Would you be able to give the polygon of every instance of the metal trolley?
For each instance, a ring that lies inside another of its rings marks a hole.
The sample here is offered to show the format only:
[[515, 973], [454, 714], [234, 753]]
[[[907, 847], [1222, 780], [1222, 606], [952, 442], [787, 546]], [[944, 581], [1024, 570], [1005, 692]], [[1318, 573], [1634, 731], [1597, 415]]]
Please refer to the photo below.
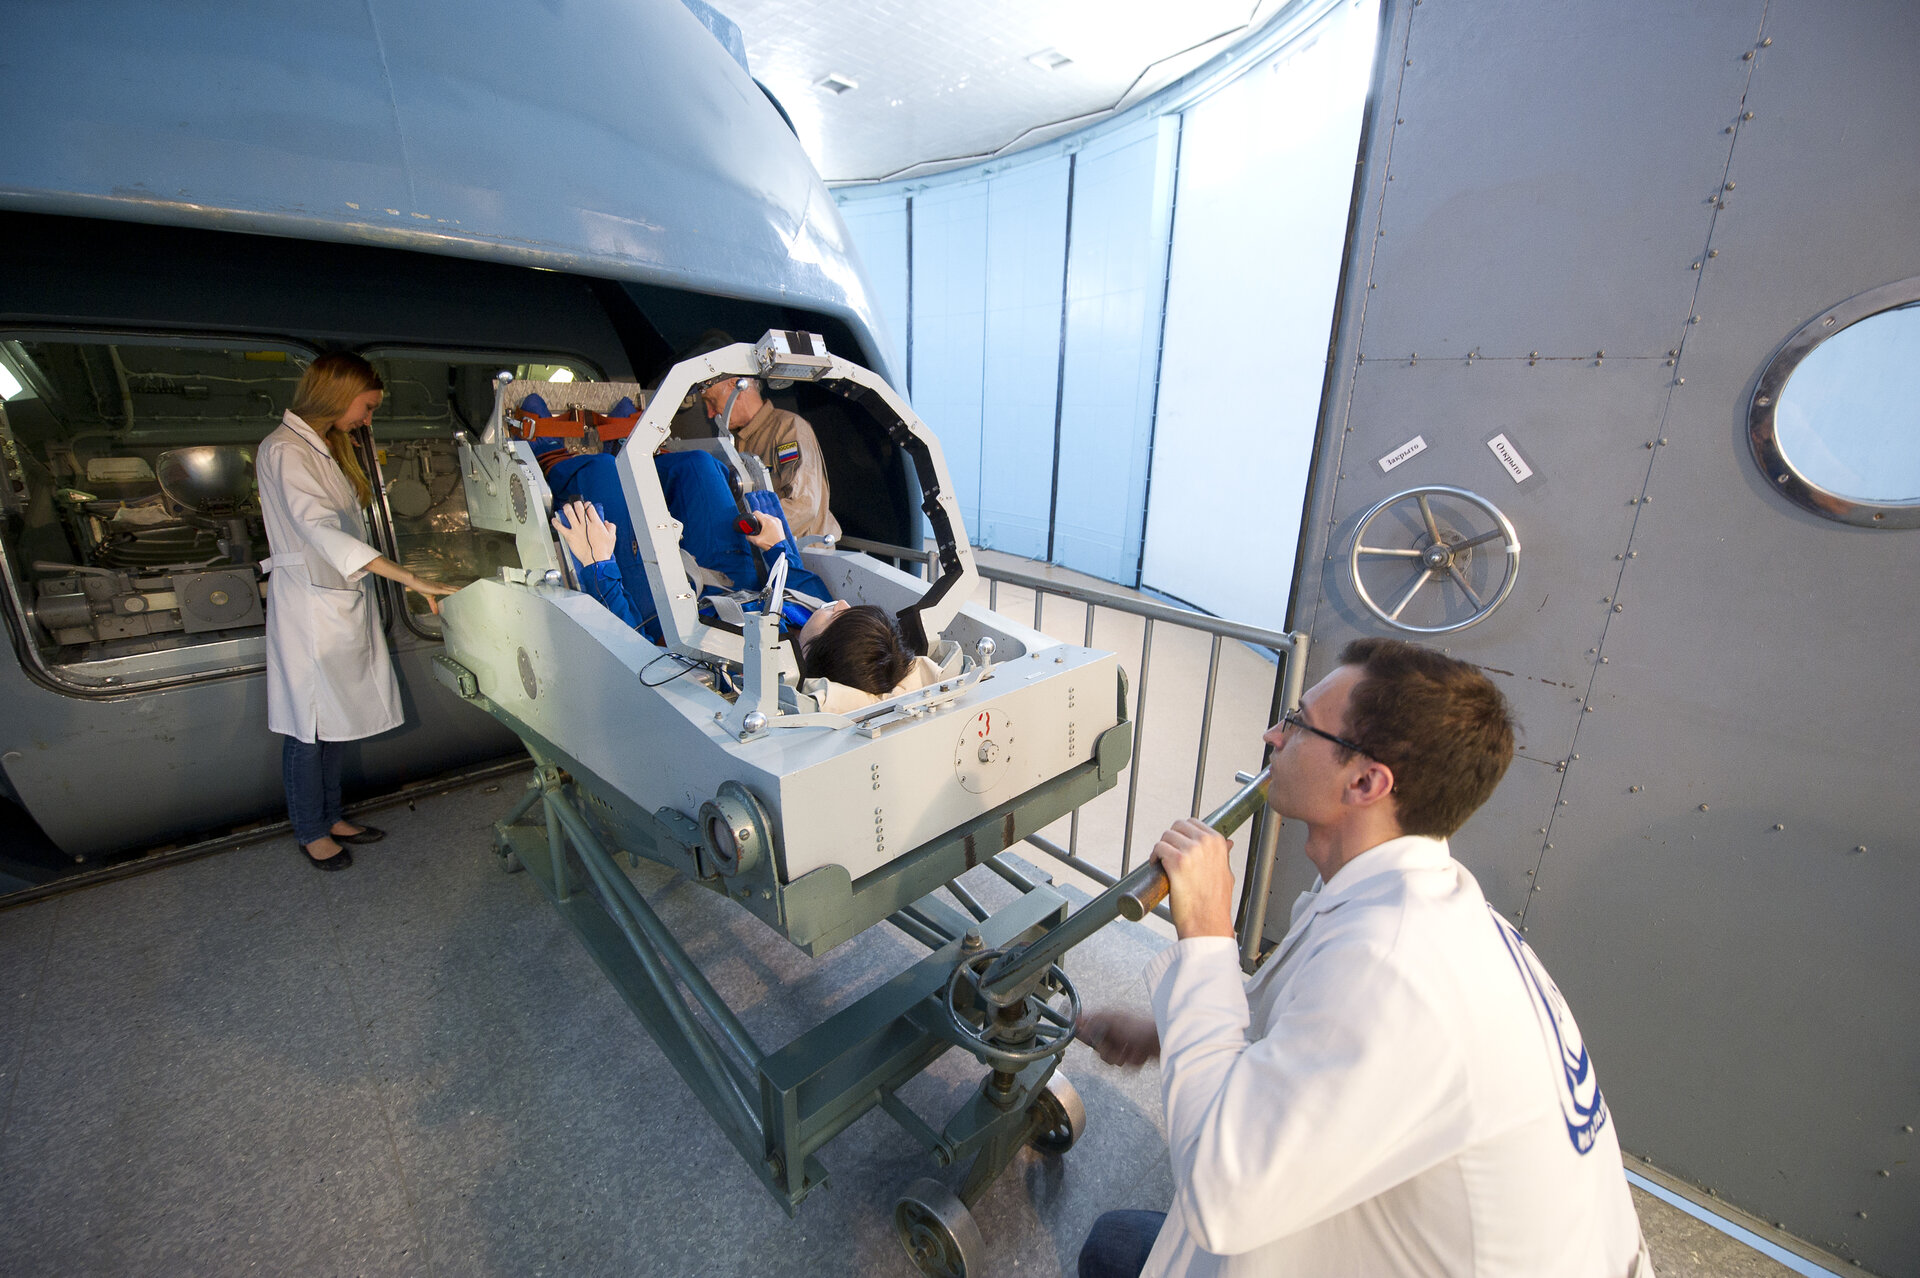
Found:
[[[473, 524], [514, 538], [520, 564], [449, 598], [442, 681], [517, 733], [538, 765], [525, 798], [493, 834], [503, 864], [530, 872], [762, 1183], [790, 1213], [828, 1178], [817, 1151], [877, 1105], [944, 1167], [966, 1167], [956, 1191], [936, 1179], [916, 1180], [896, 1205], [896, 1230], [923, 1273], [954, 1276], [980, 1272], [982, 1239], [968, 1211], [1023, 1145], [1063, 1155], [1084, 1130], [1085, 1108], [1057, 1065], [1074, 1034], [1079, 998], [1058, 960], [1117, 915], [1139, 919], [1165, 889], [1156, 867], [1144, 866], [1081, 911], [1006, 850], [1114, 785], [1133, 753], [1126, 677], [1113, 654], [1060, 643], [970, 602], [976, 573], [938, 443], [879, 376], [830, 355], [813, 335], [776, 333], [677, 365], [648, 403], [618, 461], [665, 640], [655, 645], [576, 590], [547, 525], [548, 494], [528, 446], [509, 438], [504, 417], [532, 386], [502, 382], [488, 428], [461, 446]], [[750, 611], [734, 627], [700, 617], [651, 459], [681, 398], [700, 383], [737, 375], [804, 378], [865, 405], [912, 461], [938, 551], [939, 574], [929, 583], [865, 555], [816, 544], [803, 558], [843, 599], [887, 605], [921, 643], [955, 645], [971, 655], [938, 683], [849, 715], [824, 714], [796, 691], [797, 661], [775, 618]], [[743, 907], [813, 956], [880, 922], [890, 923], [932, 951], [912, 967], [772, 1053], [763, 1050], [638, 891], [616, 856], [667, 865]], [[954, 1047], [974, 1055], [988, 1070], [978, 1089], [937, 1131], [898, 1098], [901, 1087]], [[991, 916], [954, 879], [983, 863], [1021, 894]], [[1259, 806], [1264, 774], [1213, 818], [1229, 829]], [[933, 895], [945, 886], [964, 911]], [[656, 677], [669, 661], [682, 677]]]

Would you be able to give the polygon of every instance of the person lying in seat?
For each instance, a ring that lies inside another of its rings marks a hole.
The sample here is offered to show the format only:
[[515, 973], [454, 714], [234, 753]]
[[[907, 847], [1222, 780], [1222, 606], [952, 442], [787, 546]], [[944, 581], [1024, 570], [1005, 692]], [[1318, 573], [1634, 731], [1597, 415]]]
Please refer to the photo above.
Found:
[[[961, 673], [961, 652], [954, 641], [940, 641], [931, 657], [913, 653], [894, 615], [875, 605], [851, 605], [835, 599], [815, 608], [795, 636], [801, 663], [801, 689], [822, 712], [844, 714]], [[576, 499], [558, 511], [552, 526], [580, 565], [582, 587], [624, 620], [640, 629], [632, 605], [622, 587], [622, 572], [615, 555], [620, 531], [587, 502]], [[688, 456], [711, 459], [707, 453], [665, 454], [668, 458]]]
[[959, 645], [951, 641], [938, 642], [931, 656], [915, 655], [903, 634], [896, 616], [877, 605], [852, 605], [836, 600], [818, 608], [797, 637], [801, 660], [801, 691], [813, 697], [823, 712], [846, 714], [892, 696], [928, 686], [961, 672]]

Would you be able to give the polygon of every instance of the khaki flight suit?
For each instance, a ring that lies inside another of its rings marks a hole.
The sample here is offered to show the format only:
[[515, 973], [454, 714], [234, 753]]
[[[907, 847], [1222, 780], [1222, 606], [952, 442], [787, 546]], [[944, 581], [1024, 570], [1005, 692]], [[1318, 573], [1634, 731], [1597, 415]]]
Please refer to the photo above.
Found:
[[830, 489], [817, 437], [805, 419], [767, 403], [735, 435], [738, 448], [756, 454], [769, 470], [794, 536], [840, 535], [842, 529], [829, 509]]

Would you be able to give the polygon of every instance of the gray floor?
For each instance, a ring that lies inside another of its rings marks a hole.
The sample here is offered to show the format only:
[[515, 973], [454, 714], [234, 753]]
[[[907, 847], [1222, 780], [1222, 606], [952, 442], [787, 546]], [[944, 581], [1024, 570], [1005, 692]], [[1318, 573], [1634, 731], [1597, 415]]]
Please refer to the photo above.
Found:
[[[912, 1275], [891, 1230], [892, 1204], [908, 1180], [933, 1170], [883, 1114], [869, 1114], [822, 1153], [833, 1180], [790, 1221], [761, 1188], [526, 876], [500, 874], [488, 849], [488, 828], [520, 792], [513, 778], [376, 814], [392, 835], [341, 874], [315, 874], [287, 838], [2, 913], [0, 917], [0, 1271], [12, 1276], [93, 1274]], [[977, 1209], [995, 1275], [1067, 1274], [1092, 1218], [1115, 1206], [1164, 1207], [1170, 1191], [1154, 1071], [1112, 1071], [1075, 1046], [1065, 1065], [1089, 1108], [1087, 1136], [1061, 1161], [1024, 1153]], [[774, 1046], [902, 968], [924, 950], [881, 927], [815, 962], [712, 894], [646, 870], [641, 887], [764, 1045]], [[1637, 1195], [1662, 1273], [1764, 1275], [1788, 1272], [1646, 1195]], [[1167, 940], [1147, 928], [1116, 923], [1073, 954], [1068, 967], [1090, 1005], [1141, 1002], [1138, 969]], [[937, 1126], [979, 1080], [979, 1066], [952, 1053], [905, 1094]], [[978, 870], [967, 881], [993, 905], [1009, 895], [998, 879]]]

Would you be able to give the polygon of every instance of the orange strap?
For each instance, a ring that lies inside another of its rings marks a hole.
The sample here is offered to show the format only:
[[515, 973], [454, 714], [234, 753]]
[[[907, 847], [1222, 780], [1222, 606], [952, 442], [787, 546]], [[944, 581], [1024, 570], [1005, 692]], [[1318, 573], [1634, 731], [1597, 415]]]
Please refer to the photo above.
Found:
[[640, 414], [614, 417], [577, 407], [558, 417], [536, 417], [530, 414], [514, 414], [515, 425], [521, 439], [550, 438], [575, 439], [584, 438], [588, 426], [593, 426], [602, 443], [627, 439], [640, 421]]
[[531, 414], [516, 412], [513, 416], [513, 424], [521, 440], [531, 440], [537, 438], [583, 438], [587, 423], [582, 409], [572, 409], [559, 417], [537, 417]]
[[604, 443], [627, 439], [638, 425], [641, 415], [637, 414], [621, 417], [614, 417], [595, 413], [592, 417], [600, 438]]

